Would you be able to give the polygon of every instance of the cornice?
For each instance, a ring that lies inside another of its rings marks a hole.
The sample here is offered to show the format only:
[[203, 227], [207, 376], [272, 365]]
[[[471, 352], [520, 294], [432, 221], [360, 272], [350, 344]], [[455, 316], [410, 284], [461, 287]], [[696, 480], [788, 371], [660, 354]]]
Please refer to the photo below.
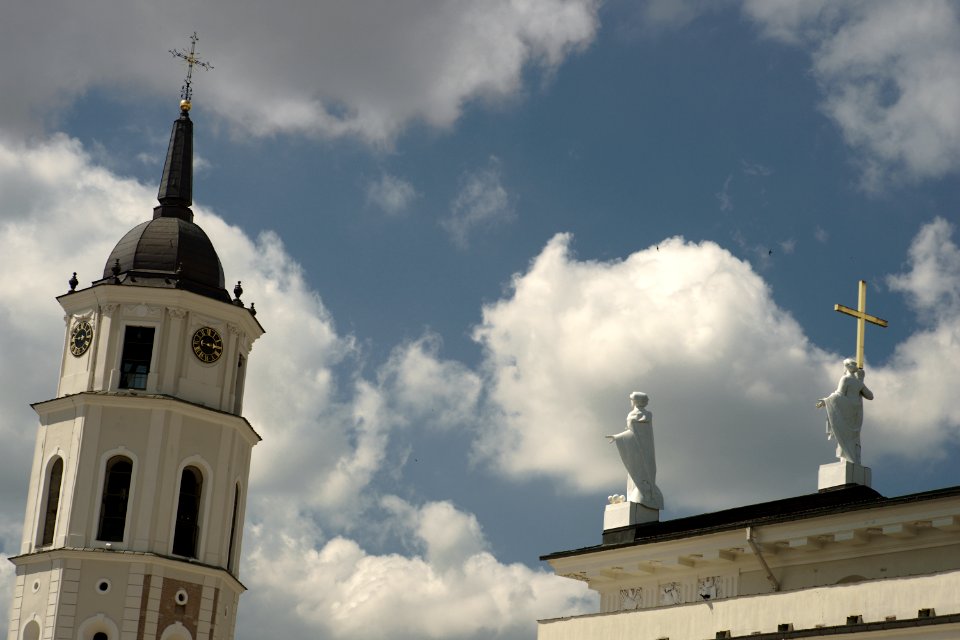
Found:
[[168, 395], [139, 393], [134, 391], [113, 392], [103, 391], [88, 391], [30, 404], [40, 417], [55, 411], [91, 405], [139, 409], [144, 409], [150, 407], [167, 409], [188, 416], [206, 420], [214, 419], [220, 423], [227, 423], [246, 435], [253, 445], [259, 442], [263, 439], [243, 416], [212, 408]]
[[230, 572], [223, 568], [193, 560], [140, 551], [97, 548], [58, 547], [10, 557], [9, 560], [16, 566], [27, 565], [54, 560], [67, 559], [90, 560], [95, 555], [97, 560], [129, 563], [134, 556], [137, 561], [182, 570], [187, 570], [211, 577], [218, 577], [229, 582], [236, 592], [241, 593], [247, 590], [246, 586]]

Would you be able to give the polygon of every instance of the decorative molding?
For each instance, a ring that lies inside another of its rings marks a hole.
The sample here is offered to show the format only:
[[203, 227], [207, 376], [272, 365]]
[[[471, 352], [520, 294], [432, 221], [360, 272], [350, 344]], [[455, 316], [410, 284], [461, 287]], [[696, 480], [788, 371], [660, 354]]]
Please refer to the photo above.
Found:
[[590, 582], [590, 580], [583, 571], [579, 573], [562, 574], [562, 577], [584, 582]]
[[177, 307], [167, 307], [166, 309], [168, 314], [172, 317], [177, 319], [181, 319], [187, 316], [187, 312], [185, 309]]
[[673, 581], [659, 584], [659, 592], [658, 605], [667, 605], [680, 604], [684, 602], [683, 587], [682, 583], [678, 581]]
[[629, 588], [623, 588], [619, 590], [619, 597], [620, 601], [619, 606], [620, 610], [635, 610], [643, 608], [643, 591], [642, 587], [631, 587]]
[[65, 315], [63, 317], [64, 321], [67, 326], [71, 326], [75, 323], [85, 320], [89, 322], [95, 327], [95, 314], [93, 309], [89, 309], [82, 313], [77, 313]]
[[697, 595], [704, 600], [713, 600], [728, 596], [724, 587], [724, 582], [720, 576], [706, 576], [698, 578], [697, 587]]
[[140, 318], [156, 318], [160, 316], [162, 312], [162, 307], [151, 305], [147, 305], [143, 303], [139, 303], [137, 304], [124, 304], [123, 309], [124, 315]]

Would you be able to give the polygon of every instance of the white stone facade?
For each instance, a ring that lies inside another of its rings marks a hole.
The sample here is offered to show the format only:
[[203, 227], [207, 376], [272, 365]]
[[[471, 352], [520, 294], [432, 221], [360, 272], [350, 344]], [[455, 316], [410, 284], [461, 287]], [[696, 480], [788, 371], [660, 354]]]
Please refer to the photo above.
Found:
[[[545, 556], [558, 575], [583, 581], [600, 595], [600, 614], [540, 621], [539, 640], [564, 640], [568, 638], [629, 638], [637, 640], [695, 640], [773, 635], [789, 627], [792, 638], [819, 636], [829, 627], [830, 635], [894, 638], [960, 637], [960, 497], [960, 488], [892, 499], [872, 498], [863, 487], [829, 495], [821, 494], [781, 502], [785, 512], [777, 513], [778, 503], [768, 503], [751, 515], [750, 508], [637, 527], [635, 540], [609, 539], [605, 545]], [[854, 497], [846, 505], [841, 495]]]

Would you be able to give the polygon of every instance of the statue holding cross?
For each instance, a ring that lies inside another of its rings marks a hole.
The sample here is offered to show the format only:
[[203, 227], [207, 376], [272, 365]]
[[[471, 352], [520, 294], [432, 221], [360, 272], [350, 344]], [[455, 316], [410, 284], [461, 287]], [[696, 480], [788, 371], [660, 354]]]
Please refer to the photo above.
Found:
[[858, 306], [856, 310], [837, 304], [835, 310], [853, 317], [858, 320], [857, 331], [856, 359], [845, 359], [844, 364], [846, 371], [840, 381], [836, 391], [816, 403], [816, 408], [825, 408], [827, 412], [827, 421], [826, 426], [828, 438], [837, 440], [837, 458], [859, 465], [861, 461], [860, 433], [863, 419], [863, 399], [872, 400], [873, 394], [864, 383], [864, 337], [866, 321], [882, 327], [888, 326], [887, 321], [866, 313], [866, 282], [862, 280], [859, 283], [859, 295]]

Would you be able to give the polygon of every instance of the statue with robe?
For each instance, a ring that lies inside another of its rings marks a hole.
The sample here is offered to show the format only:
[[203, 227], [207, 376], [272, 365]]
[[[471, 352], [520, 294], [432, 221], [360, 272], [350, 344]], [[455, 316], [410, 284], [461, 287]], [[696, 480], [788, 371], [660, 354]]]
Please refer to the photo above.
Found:
[[826, 429], [828, 438], [837, 441], [837, 457], [842, 460], [861, 465], [861, 452], [860, 435], [863, 419], [863, 399], [872, 400], [874, 396], [864, 383], [865, 371], [858, 367], [856, 360], [848, 359], [844, 360], [845, 373], [839, 382], [837, 390], [825, 398], [820, 399], [816, 404], [816, 408], [825, 408], [827, 414]]
[[646, 409], [649, 400], [647, 394], [640, 392], [632, 392], [629, 397], [633, 406], [627, 417], [626, 429], [618, 434], [605, 436], [609, 441], [616, 444], [622, 461], [628, 473], [627, 486], [627, 498], [629, 502], [637, 503], [651, 509], [659, 510], [663, 508], [663, 496], [656, 484], [656, 468], [652, 419], [652, 413]]

